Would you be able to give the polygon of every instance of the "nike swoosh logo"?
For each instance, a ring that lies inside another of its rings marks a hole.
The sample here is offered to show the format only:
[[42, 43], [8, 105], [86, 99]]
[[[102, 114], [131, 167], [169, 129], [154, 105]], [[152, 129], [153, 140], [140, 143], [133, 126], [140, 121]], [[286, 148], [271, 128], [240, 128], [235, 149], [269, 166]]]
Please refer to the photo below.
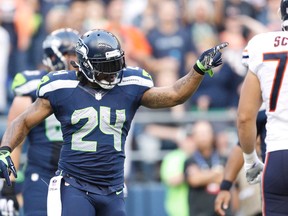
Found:
[[122, 193], [124, 191], [122, 190], [120, 191], [116, 191], [116, 195], [118, 195]]

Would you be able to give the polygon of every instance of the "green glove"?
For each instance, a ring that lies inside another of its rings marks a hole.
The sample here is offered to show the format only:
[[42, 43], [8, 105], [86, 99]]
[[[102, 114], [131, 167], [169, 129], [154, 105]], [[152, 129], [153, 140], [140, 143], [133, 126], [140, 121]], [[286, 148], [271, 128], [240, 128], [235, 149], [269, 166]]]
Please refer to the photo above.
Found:
[[228, 46], [228, 42], [224, 42], [210, 49], [203, 52], [193, 67], [195, 71], [203, 75], [206, 73], [207, 73], [212, 77], [214, 73], [212, 70], [212, 68], [216, 67], [222, 64], [222, 52], [221, 54], [220, 50]]
[[0, 178], [5, 178], [6, 182], [8, 186], [11, 186], [11, 181], [9, 177], [11, 172], [12, 172], [15, 178], [17, 178], [17, 174], [16, 169], [12, 160], [10, 156], [11, 150], [11, 148], [7, 146], [4, 146], [0, 147]]

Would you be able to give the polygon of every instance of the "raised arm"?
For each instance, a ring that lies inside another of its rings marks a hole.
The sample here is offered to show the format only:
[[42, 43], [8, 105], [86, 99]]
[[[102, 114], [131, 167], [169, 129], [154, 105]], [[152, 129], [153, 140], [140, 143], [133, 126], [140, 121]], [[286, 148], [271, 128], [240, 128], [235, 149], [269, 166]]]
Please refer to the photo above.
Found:
[[154, 87], [146, 91], [143, 96], [141, 102], [142, 105], [151, 108], [163, 108], [175, 106], [184, 103], [197, 89], [204, 77], [203, 74], [207, 73], [211, 76], [213, 76], [212, 68], [216, 67], [222, 64], [222, 56], [220, 51], [229, 44], [225, 42], [206, 51], [201, 55], [197, 61], [192, 69], [185, 76], [178, 80], [176, 82], [174, 85], [165, 87]]

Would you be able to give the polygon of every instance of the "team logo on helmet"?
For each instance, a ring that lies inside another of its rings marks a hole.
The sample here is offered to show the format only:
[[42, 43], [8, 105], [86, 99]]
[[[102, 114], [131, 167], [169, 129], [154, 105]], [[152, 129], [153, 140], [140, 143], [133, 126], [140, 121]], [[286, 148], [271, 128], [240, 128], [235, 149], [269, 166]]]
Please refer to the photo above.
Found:
[[77, 43], [76, 45], [76, 49], [75, 49], [77, 53], [81, 54], [84, 59], [88, 59], [87, 55], [88, 55], [89, 50], [88, 46], [84, 43], [82, 39], [80, 38]]

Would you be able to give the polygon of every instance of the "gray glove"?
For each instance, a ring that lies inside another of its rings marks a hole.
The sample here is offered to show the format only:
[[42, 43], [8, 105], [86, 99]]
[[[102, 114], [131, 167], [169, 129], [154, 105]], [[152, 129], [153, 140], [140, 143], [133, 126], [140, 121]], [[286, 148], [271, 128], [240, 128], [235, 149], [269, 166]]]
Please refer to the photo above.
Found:
[[260, 182], [261, 180], [262, 171], [264, 167], [264, 165], [262, 161], [260, 161], [260, 160], [256, 154], [256, 152], [253, 153], [248, 156], [247, 155], [245, 156], [244, 154], [244, 166], [246, 177], [247, 180], [249, 184], [255, 184]]

